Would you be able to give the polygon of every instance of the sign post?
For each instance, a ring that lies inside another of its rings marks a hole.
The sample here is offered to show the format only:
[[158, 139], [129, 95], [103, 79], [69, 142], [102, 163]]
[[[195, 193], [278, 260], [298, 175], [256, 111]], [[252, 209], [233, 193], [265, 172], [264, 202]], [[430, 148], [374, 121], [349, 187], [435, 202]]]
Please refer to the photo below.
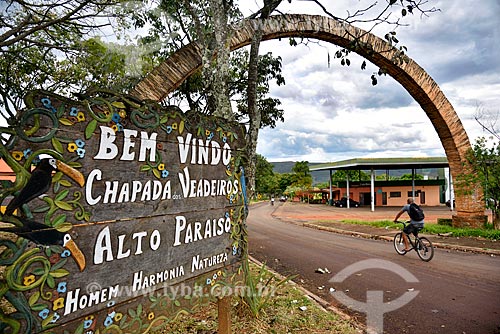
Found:
[[[167, 107], [110, 93], [90, 96], [78, 102], [43, 91], [35, 91], [26, 98], [27, 109], [22, 111], [7, 132], [12, 138], [0, 146], [0, 155], [17, 174], [16, 182], [0, 188], [0, 198], [3, 206], [21, 194], [37, 173], [30, 174], [32, 167], [47, 154], [54, 160], [64, 163], [83, 177], [84, 183], [74, 181], [77, 177], [65, 175], [62, 168], [54, 169], [46, 197], [31, 199], [11, 213], [3, 213], [0, 229], [0, 264], [5, 268], [0, 283], [0, 296], [7, 306], [0, 312], [0, 331], [4, 333], [104, 333], [143, 333], [161, 328], [179, 314], [195, 310], [200, 304], [214, 299], [222, 287], [229, 288], [241, 265], [242, 255], [246, 250], [245, 220], [247, 213], [244, 170], [244, 129], [237, 124], [195, 113], [184, 114], [176, 107]], [[230, 333], [230, 303], [226, 293], [218, 302], [220, 333]]]

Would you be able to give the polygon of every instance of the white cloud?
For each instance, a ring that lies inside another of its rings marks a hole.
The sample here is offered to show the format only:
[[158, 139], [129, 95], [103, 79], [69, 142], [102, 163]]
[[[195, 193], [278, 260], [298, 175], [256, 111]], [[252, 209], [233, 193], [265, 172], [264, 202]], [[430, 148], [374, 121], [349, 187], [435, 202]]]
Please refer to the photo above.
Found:
[[[445, 154], [437, 133], [425, 113], [402, 86], [390, 77], [379, 77], [379, 85], [371, 86], [370, 74], [377, 68], [370, 63], [365, 71], [359, 70], [363, 58], [352, 56], [350, 67], [342, 66], [332, 57], [337, 47], [323, 42], [294, 47], [289, 46], [287, 38], [280, 41], [269, 41], [262, 44], [260, 52], [272, 51], [275, 56], [282, 56], [286, 85], [279, 87], [273, 86], [270, 93], [283, 102], [285, 122], [274, 129], [264, 129], [259, 137], [258, 152], [270, 161], [301, 160], [320, 162], [363, 157], [422, 156], [441, 156]], [[500, 4], [495, 0], [476, 1], [472, 0], [431, 2], [441, 11], [423, 17], [410, 15], [405, 19], [411, 26], [397, 28], [397, 35], [403, 45], [407, 45], [409, 56], [433, 77], [457, 112], [472, 142], [477, 136], [484, 135], [473, 117], [479, 105], [485, 110], [500, 111], [500, 64], [496, 61], [500, 54], [500, 32], [498, 16], [500, 12]], [[286, 1], [278, 8], [285, 13], [296, 13], [321, 14], [321, 9], [307, 1]], [[353, 1], [321, 1], [333, 13], [343, 17], [347, 8], [352, 9]], [[359, 1], [353, 4], [361, 8], [374, 1]], [[378, 36], [386, 31], [377, 28]]]

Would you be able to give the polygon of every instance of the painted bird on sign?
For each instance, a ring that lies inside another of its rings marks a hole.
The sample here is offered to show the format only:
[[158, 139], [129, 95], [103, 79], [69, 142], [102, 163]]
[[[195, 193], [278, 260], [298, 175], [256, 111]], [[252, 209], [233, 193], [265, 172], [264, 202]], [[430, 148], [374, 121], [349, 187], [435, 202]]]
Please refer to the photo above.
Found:
[[78, 171], [64, 163], [52, 157], [41, 159], [39, 163], [32, 173], [30, 178], [23, 189], [21, 189], [20, 193], [10, 201], [5, 211], [5, 215], [11, 215], [14, 211], [35, 198], [46, 193], [49, 189], [52, 181], [52, 173], [58, 170], [69, 176], [71, 178], [81, 186], [85, 184], [84, 176]]
[[35, 221], [19, 217], [15, 217], [22, 224], [18, 226], [0, 227], [0, 232], [12, 233], [29, 240], [36, 244], [38, 246], [46, 246], [57, 245], [62, 246], [70, 251], [81, 272], [82, 272], [86, 265], [85, 257], [72, 238], [70, 234], [61, 232], [55, 228]]

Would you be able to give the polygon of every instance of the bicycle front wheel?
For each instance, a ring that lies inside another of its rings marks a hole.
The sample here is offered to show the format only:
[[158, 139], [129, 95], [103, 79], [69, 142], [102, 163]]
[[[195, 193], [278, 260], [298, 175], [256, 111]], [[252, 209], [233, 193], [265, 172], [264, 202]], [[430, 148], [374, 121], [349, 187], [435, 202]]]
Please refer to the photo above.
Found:
[[404, 241], [402, 232], [398, 232], [394, 237], [393, 244], [396, 251], [399, 255], [404, 255], [406, 254]]
[[417, 241], [417, 253], [421, 260], [425, 261], [426, 262], [430, 261], [433, 257], [434, 253], [434, 249], [432, 244], [430, 240], [429, 240], [425, 237], [420, 237]]

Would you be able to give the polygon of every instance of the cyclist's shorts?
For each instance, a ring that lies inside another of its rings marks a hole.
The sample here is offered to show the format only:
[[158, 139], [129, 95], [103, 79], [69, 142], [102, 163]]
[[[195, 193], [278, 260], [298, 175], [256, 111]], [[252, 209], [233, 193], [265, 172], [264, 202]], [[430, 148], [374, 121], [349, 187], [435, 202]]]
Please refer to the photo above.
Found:
[[416, 225], [412, 224], [408, 224], [404, 229], [403, 231], [407, 234], [412, 234], [416, 236], [417, 236], [419, 231], [422, 229], [423, 229], [423, 224]]

